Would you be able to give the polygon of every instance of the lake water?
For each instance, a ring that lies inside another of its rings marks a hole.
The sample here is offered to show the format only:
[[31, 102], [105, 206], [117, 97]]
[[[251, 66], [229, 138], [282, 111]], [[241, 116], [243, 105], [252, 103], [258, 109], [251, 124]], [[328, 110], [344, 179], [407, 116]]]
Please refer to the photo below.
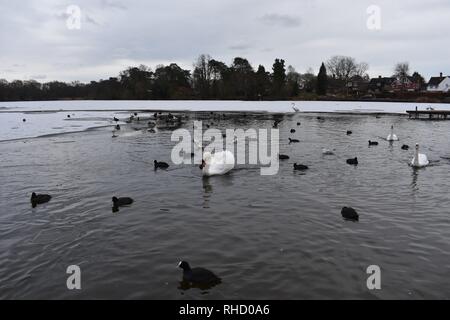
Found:
[[[450, 202], [449, 193], [450, 146], [449, 141], [450, 121], [435, 122], [409, 120], [403, 115], [326, 114], [300, 113], [287, 113], [289, 107], [279, 113], [228, 113], [225, 119], [213, 120], [216, 128], [271, 128], [275, 119], [280, 119], [280, 153], [289, 155], [292, 159], [281, 163], [278, 175], [261, 177], [259, 167], [252, 165], [240, 165], [228, 175], [203, 179], [197, 165], [172, 165], [169, 157], [174, 144], [170, 131], [149, 132], [124, 123], [118, 138], [111, 138], [111, 115], [127, 116], [130, 112], [108, 111], [108, 106], [93, 113], [61, 104], [62, 112], [22, 114], [34, 108], [10, 110], [0, 114], [3, 124], [19, 128], [4, 130], [0, 144], [0, 298], [5, 299], [134, 299], [450, 299]], [[188, 260], [191, 265], [209, 268], [222, 278], [222, 284], [207, 290], [180, 288], [181, 270], [176, 268], [179, 260]], [[402, 143], [412, 146], [418, 142], [432, 163], [427, 169], [415, 170], [408, 166], [414, 152], [401, 150]], [[82, 271], [82, 291], [68, 291], [66, 285], [68, 265], [79, 265]], [[368, 291], [366, 268], [370, 265], [381, 266], [382, 291]], [[114, 214], [111, 209], [112, 195], [133, 197], [136, 203]], [[53, 199], [47, 204], [32, 208], [28, 199], [33, 191], [52, 194]], [[343, 221], [340, 213], [342, 206], [351, 206], [360, 213], [360, 222]], [[208, 118], [210, 113], [186, 112], [185, 128], [190, 129], [194, 120]], [[384, 140], [392, 124], [401, 141], [391, 144]], [[155, 159], [171, 164], [167, 171], [153, 171], [153, 163]], [[311, 169], [304, 172], [293, 172], [293, 162], [307, 164]], [[347, 165], [345, 160], [357, 156], [360, 162], [357, 167]], [[322, 156], [322, 147], [335, 149], [335, 156]], [[385, 110], [386, 105], [371, 105], [367, 109]], [[381, 145], [368, 148], [368, 140], [377, 140]], [[290, 136], [301, 140], [299, 144], [287, 144]], [[69, 121], [66, 117], [67, 113], [75, 114]], [[352, 130], [354, 135], [346, 136], [346, 130]], [[32, 136], [54, 134], [38, 138]]]

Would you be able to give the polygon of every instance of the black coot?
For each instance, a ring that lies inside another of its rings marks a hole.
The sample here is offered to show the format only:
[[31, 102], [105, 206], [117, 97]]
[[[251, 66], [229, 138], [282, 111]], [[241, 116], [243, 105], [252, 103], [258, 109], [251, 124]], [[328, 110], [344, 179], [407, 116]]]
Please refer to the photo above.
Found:
[[294, 170], [303, 171], [308, 170], [309, 168], [308, 166], [301, 164], [299, 164], [295, 163], [294, 166]]
[[115, 207], [119, 207], [129, 205], [130, 205], [135, 201], [131, 198], [127, 197], [116, 198], [118, 197], [112, 197], [113, 204]]
[[156, 160], [155, 159], [154, 164], [155, 170], [159, 168], [161, 169], [165, 169], [169, 168], [169, 165], [167, 163], [163, 162], [159, 162]]
[[221, 279], [217, 276], [211, 271], [204, 268], [191, 268], [188, 262], [183, 261], [178, 264], [179, 268], [183, 269], [183, 281], [194, 285], [201, 286], [213, 286], [221, 283]]
[[37, 194], [34, 192], [33, 192], [30, 200], [32, 204], [33, 208], [40, 204], [48, 203], [51, 199], [52, 198], [50, 195], [44, 194]]
[[301, 142], [297, 139], [293, 139], [289, 138], [289, 143], [298, 143]]
[[341, 213], [344, 219], [354, 221], [359, 221], [359, 216], [355, 209], [354, 209], [350, 207], [344, 207], [341, 211]]
[[112, 197], [113, 204], [112, 211], [113, 212], [115, 213], [119, 211], [119, 207], [131, 205], [134, 201], [132, 198], [126, 197], [116, 198], [118, 197]]
[[280, 154], [279, 156], [279, 160], [288, 160], [291, 158], [287, 155], [284, 155]]
[[352, 165], [358, 165], [358, 158], [356, 157], [353, 159], [349, 159], [347, 160], [347, 164]]

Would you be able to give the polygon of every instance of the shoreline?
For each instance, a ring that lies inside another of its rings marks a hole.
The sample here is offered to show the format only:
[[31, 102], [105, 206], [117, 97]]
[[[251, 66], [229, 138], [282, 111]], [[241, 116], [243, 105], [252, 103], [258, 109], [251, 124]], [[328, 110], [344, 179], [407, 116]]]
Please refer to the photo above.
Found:
[[[409, 103], [432, 104], [446, 104], [450, 105], [450, 98], [439, 101], [435, 99], [431, 99], [428, 101], [417, 101], [417, 99], [398, 99], [382, 98], [364, 99], [362, 98], [358, 99], [334, 97], [324, 98], [317, 97], [316, 99], [303, 99], [305, 98], [300, 96], [295, 98], [280, 100], [275, 99], [271, 100], [252, 100], [230, 99], [166, 99], [162, 100], [158, 99], [152, 99], [148, 100], [140, 99], [132, 100], [134, 99], [114, 99], [110, 100], [96, 99], [65, 99], [43, 100], [0, 100], [0, 104], [5, 103], [16, 103], [39, 102], [73, 102], [94, 101], [98, 102], [105, 101], [112, 101], [116, 102], [125, 101], [143, 101], [141, 102], [150, 101], [170, 102], [191, 101], [214, 102], [220, 101], [235, 102], [362, 102], [371, 103], [369, 102], [378, 103]], [[427, 99], [427, 96], [422, 97]]]

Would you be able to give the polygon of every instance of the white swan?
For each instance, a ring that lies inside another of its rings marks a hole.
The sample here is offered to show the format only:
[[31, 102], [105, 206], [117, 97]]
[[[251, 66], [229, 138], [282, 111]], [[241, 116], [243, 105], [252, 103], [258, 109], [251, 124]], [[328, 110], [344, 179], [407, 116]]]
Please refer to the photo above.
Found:
[[394, 127], [392, 124], [391, 128], [391, 132], [388, 136], [387, 139], [387, 141], [397, 141], [399, 140], [397, 136], [397, 135], [394, 134]]
[[293, 109], [296, 113], [300, 112], [300, 109], [296, 107], [296, 104], [294, 103], [292, 103], [292, 107]]
[[225, 151], [212, 154], [208, 152], [204, 152], [202, 164], [199, 168], [202, 169], [203, 176], [223, 175], [234, 169], [235, 163], [235, 159], [233, 154], [229, 151]]
[[416, 148], [414, 157], [411, 162], [411, 166], [418, 168], [428, 166], [429, 164], [429, 162], [427, 156], [424, 154], [419, 153], [419, 144], [416, 144]]

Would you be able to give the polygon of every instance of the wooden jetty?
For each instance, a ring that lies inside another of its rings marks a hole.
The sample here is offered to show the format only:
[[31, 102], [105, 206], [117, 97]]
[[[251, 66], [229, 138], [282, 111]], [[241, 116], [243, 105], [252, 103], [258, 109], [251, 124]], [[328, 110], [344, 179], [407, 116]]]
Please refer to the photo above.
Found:
[[[409, 118], [421, 120], [450, 120], [450, 110], [436, 110], [432, 109], [426, 110], [418, 110], [416, 107], [416, 110], [409, 110], [405, 111], [409, 114]], [[425, 116], [426, 117], [421, 117], [421, 116]]]

